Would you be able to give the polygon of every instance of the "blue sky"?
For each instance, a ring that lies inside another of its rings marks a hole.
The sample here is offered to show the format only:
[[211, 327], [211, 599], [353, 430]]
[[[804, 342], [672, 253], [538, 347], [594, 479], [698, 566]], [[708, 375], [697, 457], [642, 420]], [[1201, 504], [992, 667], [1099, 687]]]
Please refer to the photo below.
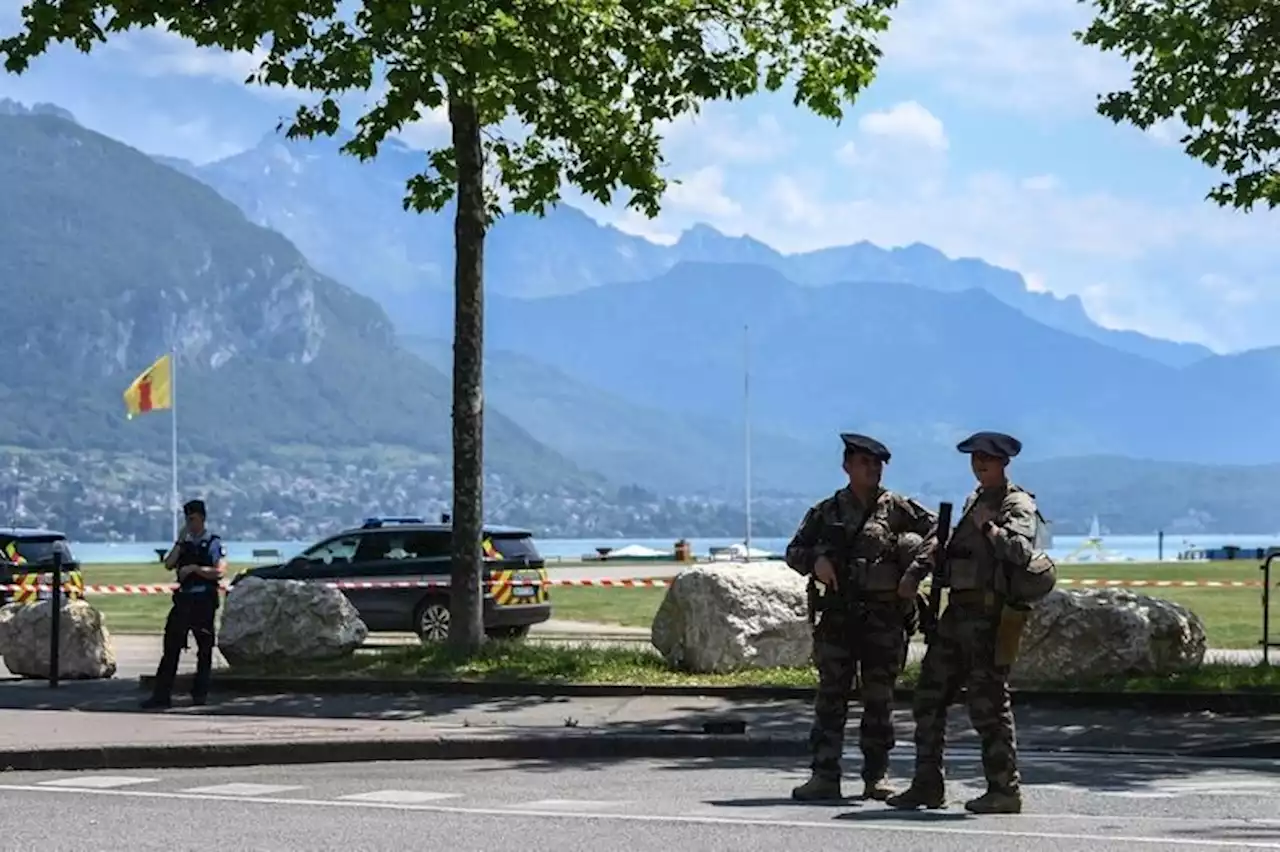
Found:
[[[669, 240], [695, 222], [706, 222], [730, 234], [749, 234], [787, 252], [866, 240], [886, 246], [925, 242], [953, 256], [975, 256], [1018, 270], [1033, 288], [1080, 295], [1095, 321], [1175, 339], [1200, 341], [1221, 352], [1280, 344], [1280, 214], [1223, 211], [1203, 198], [1217, 178], [1181, 152], [1168, 127], [1146, 133], [1113, 125], [1093, 112], [1096, 94], [1125, 85], [1125, 64], [1074, 43], [1070, 33], [1088, 20], [1089, 6], [1068, 0], [903, 0], [883, 44], [886, 54], [878, 80], [840, 126], [797, 111], [786, 93], [709, 107], [698, 117], [667, 128], [668, 175], [681, 181], [671, 189], [657, 220], [580, 202], [594, 217], [658, 240]], [[43, 57], [22, 77], [0, 77], [0, 97], [60, 103], [90, 127], [151, 152], [209, 161], [253, 145], [297, 104], [292, 93], [243, 87], [254, 58], [194, 48], [165, 32], [144, 32], [121, 37], [88, 58], [63, 48]], [[444, 124], [435, 116], [405, 130], [406, 142], [429, 148], [446, 140]], [[18, 0], [0, 0], [0, 33], [15, 26]]]

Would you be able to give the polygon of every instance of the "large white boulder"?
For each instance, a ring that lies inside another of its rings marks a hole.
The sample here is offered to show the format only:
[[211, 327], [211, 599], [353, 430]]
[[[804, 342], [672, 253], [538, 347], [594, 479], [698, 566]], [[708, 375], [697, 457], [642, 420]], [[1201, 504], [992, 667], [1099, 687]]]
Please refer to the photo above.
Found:
[[217, 646], [230, 666], [253, 664], [286, 665], [291, 662], [337, 658], [350, 654], [365, 641], [368, 631], [357, 610], [340, 590], [295, 580], [267, 580], [247, 576], [231, 588], [227, 596]]
[[681, 572], [671, 583], [651, 627], [651, 643], [673, 667], [697, 673], [720, 673], [751, 667], [755, 668], [808, 666], [812, 661], [812, 631], [807, 619], [806, 579], [779, 561], [699, 565]]
[[[63, 679], [106, 679], [115, 676], [117, 666], [113, 643], [102, 614], [83, 599], [63, 601], [60, 613], [59, 636], [59, 677]], [[0, 654], [7, 669], [13, 674], [25, 677], [47, 679], [50, 668], [51, 623], [53, 612], [51, 601], [43, 600], [30, 604], [12, 603], [0, 608]]]
[[1124, 674], [1151, 675], [1172, 673], [1200, 666], [1207, 648], [1203, 621], [1187, 608], [1167, 600], [1121, 589], [1107, 589], [1055, 590], [1036, 606], [1026, 625], [1019, 656], [1012, 671], [1012, 682], [1082, 680]]

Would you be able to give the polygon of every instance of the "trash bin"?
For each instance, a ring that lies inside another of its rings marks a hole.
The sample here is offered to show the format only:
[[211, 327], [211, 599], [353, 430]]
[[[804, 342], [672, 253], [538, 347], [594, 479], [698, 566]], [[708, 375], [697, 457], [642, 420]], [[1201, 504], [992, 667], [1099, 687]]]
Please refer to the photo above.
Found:
[[691, 545], [687, 540], [681, 539], [676, 542], [674, 546], [675, 561], [683, 563], [692, 561], [692, 556]]

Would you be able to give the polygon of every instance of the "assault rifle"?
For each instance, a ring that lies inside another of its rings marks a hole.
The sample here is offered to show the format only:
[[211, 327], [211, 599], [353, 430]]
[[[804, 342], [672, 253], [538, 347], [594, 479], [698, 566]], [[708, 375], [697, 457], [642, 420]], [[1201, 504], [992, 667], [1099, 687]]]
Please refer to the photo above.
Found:
[[942, 589], [948, 582], [946, 567], [947, 563], [947, 552], [951, 530], [951, 519], [953, 507], [950, 502], [941, 502], [936, 527], [936, 539], [933, 555], [933, 563], [930, 590], [927, 603], [921, 614], [921, 629], [927, 644], [932, 644], [936, 637], [940, 615]]

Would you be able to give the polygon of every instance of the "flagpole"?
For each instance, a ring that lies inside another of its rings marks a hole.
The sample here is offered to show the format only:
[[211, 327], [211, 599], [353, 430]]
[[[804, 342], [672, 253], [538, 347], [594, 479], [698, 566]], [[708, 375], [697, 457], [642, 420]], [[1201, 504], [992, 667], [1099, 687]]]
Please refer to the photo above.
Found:
[[744, 325], [744, 373], [743, 396], [744, 431], [744, 489], [746, 524], [744, 545], [746, 549], [745, 560], [751, 562], [752, 493], [751, 482], [751, 441], [750, 418], [750, 347], [749, 326]]
[[171, 490], [170, 499], [172, 530], [173, 540], [177, 540], [179, 528], [178, 515], [178, 459], [177, 400], [176, 388], [177, 384], [177, 368], [176, 345], [171, 345], [170, 359], [171, 429]]

